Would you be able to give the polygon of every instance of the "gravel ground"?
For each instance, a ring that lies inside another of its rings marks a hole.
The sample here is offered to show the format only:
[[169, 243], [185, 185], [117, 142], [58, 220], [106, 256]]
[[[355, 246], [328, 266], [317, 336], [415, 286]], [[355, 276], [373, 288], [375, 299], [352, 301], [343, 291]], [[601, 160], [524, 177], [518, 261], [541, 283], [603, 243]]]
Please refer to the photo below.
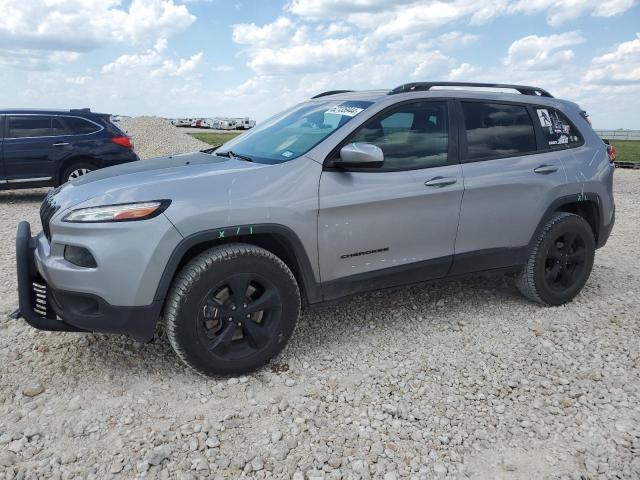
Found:
[[[203, 379], [182, 366], [163, 338], [144, 346], [121, 336], [37, 332], [21, 322], [0, 319], [0, 478], [236, 478], [244, 475], [251, 478], [446, 478], [640, 478], [640, 323], [640, 262], [636, 253], [640, 231], [640, 171], [616, 171], [617, 223], [608, 245], [598, 252], [590, 282], [571, 305], [548, 309], [524, 301], [506, 278], [472, 279], [359, 296], [347, 302], [306, 311], [288, 349], [271, 366], [249, 376], [227, 379]], [[13, 242], [15, 224], [24, 217], [37, 225], [37, 208], [42, 192], [2, 192], [1, 314], [8, 314], [16, 305]]]
[[118, 123], [118, 127], [123, 130], [126, 134], [132, 137], [135, 151], [141, 159], [146, 159], [160, 156], [186, 153], [210, 148], [210, 145], [195, 138], [174, 126], [167, 120], [156, 117], [146, 117], [142, 116], [123, 120]]

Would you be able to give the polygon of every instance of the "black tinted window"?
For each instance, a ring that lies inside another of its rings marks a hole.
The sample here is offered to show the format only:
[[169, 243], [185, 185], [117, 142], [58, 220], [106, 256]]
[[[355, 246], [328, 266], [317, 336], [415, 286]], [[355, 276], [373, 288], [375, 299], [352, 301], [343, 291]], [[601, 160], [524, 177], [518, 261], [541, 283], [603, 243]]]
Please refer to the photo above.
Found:
[[448, 160], [448, 119], [446, 102], [420, 102], [401, 106], [374, 118], [368, 121], [349, 139], [349, 143], [358, 142], [372, 143], [380, 147], [384, 153], [384, 164], [380, 170], [397, 170], [426, 168], [445, 165]]
[[68, 127], [62, 120], [60, 117], [52, 117], [52, 125], [53, 135], [57, 136], [64, 135], [68, 135], [72, 134], [71, 130]]
[[544, 133], [547, 144], [552, 148], [557, 148], [575, 145], [581, 143], [581, 138], [578, 131], [573, 127], [566, 117], [555, 109], [544, 107], [538, 107], [536, 110], [540, 124]]
[[8, 131], [7, 138], [13, 138], [36, 137], [48, 136], [52, 136], [51, 121], [51, 117], [34, 115], [28, 116], [10, 116], [7, 118], [8, 122]]
[[465, 118], [468, 152], [467, 156], [468, 161], [501, 156], [516, 156], [523, 153], [536, 151], [536, 142], [533, 124], [525, 106], [475, 102], [461, 102]]
[[67, 125], [68, 129], [74, 134], [89, 134], [97, 131], [101, 128], [93, 123], [81, 118], [75, 117], [61, 117], [63, 122]]

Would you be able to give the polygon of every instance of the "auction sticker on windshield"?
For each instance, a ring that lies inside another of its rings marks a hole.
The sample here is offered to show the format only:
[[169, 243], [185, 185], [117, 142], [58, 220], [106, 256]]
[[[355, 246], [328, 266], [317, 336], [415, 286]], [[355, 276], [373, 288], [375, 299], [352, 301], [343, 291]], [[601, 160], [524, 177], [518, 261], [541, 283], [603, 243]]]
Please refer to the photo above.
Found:
[[335, 114], [343, 116], [353, 117], [364, 110], [363, 108], [352, 106], [341, 104], [343, 105], [337, 105], [326, 111], [327, 114]]

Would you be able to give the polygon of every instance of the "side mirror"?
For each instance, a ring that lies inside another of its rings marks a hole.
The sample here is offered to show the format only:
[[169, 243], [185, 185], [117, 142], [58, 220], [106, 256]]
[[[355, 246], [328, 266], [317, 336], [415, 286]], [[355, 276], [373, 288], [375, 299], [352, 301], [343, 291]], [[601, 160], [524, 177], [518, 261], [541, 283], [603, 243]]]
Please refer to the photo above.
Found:
[[334, 160], [334, 166], [338, 168], [374, 168], [381, 167], [384, 161], [384, 156], [383, 152], [378, 146], [368, 143], [352, 143], [344, 146], [340, 151], [340, 157]]

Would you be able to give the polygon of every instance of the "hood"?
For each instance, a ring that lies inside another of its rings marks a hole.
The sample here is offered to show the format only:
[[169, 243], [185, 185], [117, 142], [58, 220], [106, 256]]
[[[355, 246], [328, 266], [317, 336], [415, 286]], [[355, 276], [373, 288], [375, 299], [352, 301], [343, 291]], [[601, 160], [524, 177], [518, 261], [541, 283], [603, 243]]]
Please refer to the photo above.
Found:
[[153, 195], [163, 198], [163, 188], [169, 190], [172, 184], [194, 177], [227, 174], [258, 168], [263, 168], [269, 165], [253, 163], [199, 152], [185, 154], [168, 156], [145, 160], [141, 160], [97, 170], [59, 187], [55, 195], [55, 201], [60, 207], [59, 212], [78, 205], [87, 206], [134, 201], [154, 200]]

